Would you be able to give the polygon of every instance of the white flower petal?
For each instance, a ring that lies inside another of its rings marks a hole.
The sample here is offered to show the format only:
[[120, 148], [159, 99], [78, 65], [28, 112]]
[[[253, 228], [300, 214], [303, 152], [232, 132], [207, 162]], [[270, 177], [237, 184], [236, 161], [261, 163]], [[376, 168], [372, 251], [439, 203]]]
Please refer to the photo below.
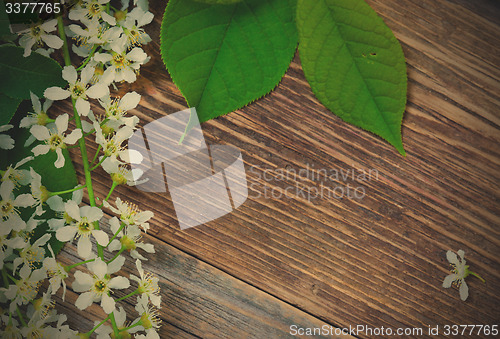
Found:
[[136, 47], [130, 51], [127, 55], [127, 59], [129, 59], [138, 62], [144, 62], [147, 58], [147, 54], [140, 48]]
[[112, 56], [110, 54], [104, 53], [95, 53], [93, 59], [97, 62], [105, 63], [110, 61], [112, 60]]
[[93, 230], [92, 233], [98, 244], [105, 246], [109, 243], [109, 238], [107, 234], [103, 231], [101, 230]]
[[122, 160], [128, 163], [139, 164], [143, 161], [143, 157], [141, 153], [139, 151], [135, 150], [124, 150], [119, 152], [119, 155]]
[[109, 281], [108, 286], [113, 289], [124, 289], [129, 287], [130, 285], [130, 283], [128, 279], [122, 276], [118, 276], [113, 278]]
[[93, 278], [88, 274], [84, 273], [81, 271], [76, 271], [74, 275], [75, 281], [74, 279], [73, 286], [72, 284], [74, 290], [79, 293], [82, 292], [87, 291], [90, 289], [94, 282]]
[[120, 107], [125, 111], [136, 108], [139, 103], [141, 99], [141, 97], [138, 93], [134, 92], [133, 92], [125, 94], [121, 99], [120, 102]]
[[65, 210], [71, 218], [72, 218], [79, 221], [81, 220], [80, 212], [78, 204], [74, 201], [72, 200], [70, 200], [65, 203]]
[[105, 12], [102, 12], [101, 15], [103, 20], [109, 24], [113, 26], [116, 25], [116, 19], [110, 15]]
[[30, 97], [32, 102], [32, 106], [34, 110], [34, 112], [39, 113], [41, 112], [41, 104], [39, 99], [34, 93], [30, 91]]
[[7, 135], [0, 135], [0, 148], [8, 150], [10, 150], [14, 148], [15, 142], [13, 138]]
[[64, 226], [66, 227], [59, 228], [56, 232], [56, 237], [59, 241], [63, 242], [67, 242], [72, 240], [77, 232], [77, 228], [73, 226]]
[[95, 71], [95, 68], [92, 66], [88, 65], [82, 69], [81, 74], [81, 82], [85, 85], [87, 85], [93, 76]]
[[32, 150], [34, 156], [37, 156], [45, 154], [49, 152], [50, 148], [50, 146], [46, 145], [36, 145]]
[[85, 292], [79, 296], [75, 303], [75, 306], [81, 310], [83, 310], [90, 306], [93, 302], [93, 293], [89, 292]]
[[50, 138], [50, 134], [48, 128], [44, 126], [39, 125], [35, 125], [31, 127], [30, 132], [37, 140], [42, 141], [46, 140]]
[[77, 80], [78, 76], [75, 67], [71, 66], [65, 66], [62, 72], [62, 76], [64, 80], [65, 80], [70, 84], [75, 84]]
[[455, 264], [455, 265], [459, 264], [459, 262], [456, 254], [450, 250], [448, 250], [446, 254], [447, 258], [447, 259], [451, 264]]
[[70, 96], [70, 92], [59, 87], [49, 87], [51, 88], [47, 88], [44, 92], [44, 96], [49, 99], [54, 101], [59, 100], [63, 100], [69, 97]]
[[86, 92], [86, 94], [91, 98], [98, 99], [103, 97], [107, 95], [109, 95], [109, 87], [104, 84], [100, 83], [98, 83], [90, 87]]
[[120, 255], [113, 261], [107, 266], [108, 274], [112, 274], [118, 272], [122, 267], [125, 262], [125, 257]]
[[69, 118], [68, 114], [62, 114], [57, 117], [55, 121], [56, 126], [59, 133], [60, 134], [61, 134], [67, 130], [68, 126], [68, 122]]
[[32, 196], [31, 194], [22, 194], [18, 196], [17, 196], [14, 202], [14, 205], [22, 207], [26, 207], [33, 206], [36, 202]]
[[67, 144], [75, 144], [82, 136], [83, 135], [81, 130], [79, 129], [75, 129], [67, 136], [65, 138], [64, 142]]
[[99, 258], [95, 258], [97, 259], [95, 261], [88, 264], [89, 269], [100, 279], [104, 278], [104, 277], [108, 272], [108, 267], [106, 263]]
[[87, 100], [80, 98], [78, 98], [75, 105], [76, 109], [80, 116], [88, 116], [88, 115], [90, 111], [90, 104]]
[[54, 35], [43, 35], [41, 38], [46, 44], [48, 46], [55, 49], [60, 49], [63, 45], [63, 40], [60, 38]]
[[56, 168], [61, 168], [63, 167], [65, 163], [65, 159], [61, 148], [57, 148], [56, 150], [57, 158], [54, 164]]
[[106, 313], [109, 314], [115, 310], [115, 303], [114, 299], [107, 295], [108, 294], [104, 294], [102, 295], [101, 306]]
[[92, 253], [92, 244], [88, 236], [80, 236], [79, 241], [78, 239], [77, 250], [78, 254], [81, 258], [86, 259], [90, 257]]
[[460, 297], [462, 301], [464, 301], [468, 298], [469, 292], [468, 292], [469, 290], [467, 285], [465, 281], [466, 280], [462, 280], [462, 282], [459, 289]]

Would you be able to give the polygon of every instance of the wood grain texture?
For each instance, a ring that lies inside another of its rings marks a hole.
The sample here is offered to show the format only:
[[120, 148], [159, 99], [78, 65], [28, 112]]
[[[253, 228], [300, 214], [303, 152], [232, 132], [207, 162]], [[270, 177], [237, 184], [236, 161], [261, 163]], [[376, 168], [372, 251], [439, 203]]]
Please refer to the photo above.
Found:
[[[273, 323], [255, 309], [272, 307], [268, 300], [278, 299], [331, 325], [345, 327], [363, 324], [372, 327], [423, 327], [450, 324], [498, 324], [500, 320], [500, 298], [497, 293], [500, 285], [500, 147], [500, 5], [497, 1], [433, 0], [367, 0], [401, 40], [408, 64], [409, 88], [407, 109], [403, 123], [403, 139], [408, 155], [404, 158], [376, 136], [346, 124], [326, 110], [313, 96], [302, 72], [298, 54], [277, 90], [248, 107], [202, 125], [208, 144], [232, 144], [242, 151], [250, 187], [250, 196], [243, 206], [229, 215], [194, 229], [180, 231], [169, 194], [146, 194], [132, 188], [118, 187], [117, 194], [155, 213], [151, 233], [165, 250], [150, 268], [164, 277], [166, 294], [162, 316], [183, 333], [178, 337], [231, 337], [244, 334], [247, 319], [284, 331], [282, 325]], [[140, 106], [132, 112], [140, 117], [142, 125], [185, 108], [185, 102], [168, 75], [159, 56], [159, 31], [164, 2], [151, 2], [156, 20], [147, 28], [154, 41], [145, 48], [153, 58], [142, 70], [137, 84], [120, 86], [120, 93], [134, 89], [143, 96]], [[486, 285], [474, 278], [469, 278], [470, 296], [466, 302], [460, 301], [457, 290], [440, 287], [449, 270], [445, 255], [447, 249], [464, 249], [471, 269], [486, 278]], [[264, 197], [265, 192], [283, 193], [287, 187], [298, 187], [303, 191], [324, 187], [364, 187], [366, 195], [363, 199], [337, 198], [308, 199], [300, 193], [287, 197]], [[293, 177], [291, 173], [310, 168], [332, 170], [376, 170], [379, 176], [370, 180]], [[214, 289], [224, 276], [223, 290], [228, 294], [221, 300], [218, 295], [190, 294], [201, 287], [197, 280], [208, 277], [202, 286]], [[100, 197], [106, 196], [109, 180], [100, 169], [95, 175], [95, 187]], [[259, 301], [254, 304], [242, 297], [243, 284], [247, 292], [259, 295]], [[203, 316], [190, 309], [198, 304], [211, 312]], [[178, 286], [189, 278], [193, 280], [185, 290]], [[292, 176], [287, 180], [279, 180], [284, 170]], [[90, 143], [91, 154], [97, 148]], [[74, 152], [75, 163], [81, 162]]]

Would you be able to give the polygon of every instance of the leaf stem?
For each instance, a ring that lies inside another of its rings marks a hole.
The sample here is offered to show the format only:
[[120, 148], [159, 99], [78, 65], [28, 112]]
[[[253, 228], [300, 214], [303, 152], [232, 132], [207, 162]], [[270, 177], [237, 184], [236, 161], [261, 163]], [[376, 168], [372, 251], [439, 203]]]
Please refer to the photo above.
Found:
[[119, 338], [119, 329], [118, 329], [114, 315], [114, 312], [112, 312], [109, 316], [109, 318], [111, 321], [113, 329], [114, 335], [115, 338]]
[[478, 278], [484, 283], [486, 283], [486, 281], [480, 276], [474, 272], [470, 271], [468, 271], [469, 274], [474, 276]]
[[109, 319], [110, 319], [110, 315], [107, 316], [109, 317], [107, 317], [93, 328], [93, 329], [86, 333], [85, 334], [88, 339], [93, 332], [94, 332], [101, 326]]
[[[78, 142], [80, 149], [84, 169], [86, 185], [91, 206], [96, 206], [96, 202], [92, 182], [91, 173], [89, 169], [89, 164], [87, 151], [84, 137], [82, 136]], [[64, 59], [66, 66], [71, 66], [71, 62], [67, 40], [64, 30], [64, 26], [63, 21], [61, 16], [57, 17], [59, 34], [63, 42], [63, 51]], [[76, 103], [75, 98], [71, 97], [72, 102], [76, 127], [83, 130], [82, 125], [81, 119], [76, 109]], [[98, 253], [99, 257], [103, 258], [103, 248], [101, 245], [97, 244]], [[94, 222], [94, 228], [98, 230], [100, 229], [98, 222]]]
[[116, 259], [118, 258], [118, 257], [125, 249], [126, 248], [122, 247], [113, 258], [106, 262], [106, 264], [110, 264], [112, 262]]
[[133, 296], [137, 294], [139, 294], [139, 289], [136, 289], [136, 290], [125, 296], [115, 300], [117, 301], [115, 302], [121, 301], [128, 298]]
[[20, 306], [16, 306], [16, 311], [18, 316], [19, 316], [21, 324], [22, 322], [23, 327], [27, 327], [27, 323], [26, 323], [24, 318], [19, 307]]
[[55, 192], [50, 192], [50, 195], [53, 196], [65, 194], [70, 193], [83, 189], [87, 187], [88, 186], [84, 185], [75, 188], [63, 191]]
[[95, 259], [88, 259], [90, 260], [83, 261], [72, 265], [64, 266], [65, 271], [68, 272], [72, 269], [81, 265], [95, 261]]
[[103, 163], [106, 158], [108, 158], [107, 156], [103, 156], [101, 160], [96, 165], [91, 168], [90, 167], [90, 171], [94, 171], [97, 168]]
[[124, 228], [125, 224], [126, 223], [122, 222], [119, 228], [113, 236], [109, 241], [107, 245], [104, 247], [107, 248], [111, 243], [118, 235], [122, 230]]

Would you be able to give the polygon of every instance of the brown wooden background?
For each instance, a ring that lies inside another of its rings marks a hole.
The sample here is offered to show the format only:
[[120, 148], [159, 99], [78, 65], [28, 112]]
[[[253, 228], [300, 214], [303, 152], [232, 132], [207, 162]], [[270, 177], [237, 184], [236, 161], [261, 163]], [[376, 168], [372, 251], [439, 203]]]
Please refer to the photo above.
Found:
[[[343, 122], [328, 111], [315, 99], [303, 75], [298, 54], [277, 90], [247, 108], [202, 125], [208, 144], [232, 144], [243, 152], [249, 183], [255, 185], [248, 200], [236, 212], [202, 226], [180, 232], [169, 194], [144, 194], [133, 188], [119, 187], [118, 194], [155, 213], [152, 229], [145, 240], [154, 242], [157, 252], [144, 267], [160, 277], [163, 298], [161, 338], [289, 338], [289, 326], [310, 327], [327, 324], [338, 327], [365, 325], [372, 327], [423, 327], [450, 324], [500, 324], [500, 208], [500, 2], [493, 0], [366, 0], [383, 18], [401, 42], [407, 59], [409, 80], [408, 103], [403, 126], [403, 136], [407, 154], [405, 159], [379, 138]], [[264, 182], [261, 167], [270, 175], [278, 169], [301, 170], [309, 165], [317, 169], [347, 170], [352, 169], [378, 170], [379, 178], [363, 182], [349, 180], [326, 183], [333, 187], [346, 184], [365, 187], [366, 197], [361, 199], [258, 198], [264, 187], [277, 190], [296, 185], [318, 186], [319, 182], [298, 180]], [[154, 41], [146, 48], [152, 59], [142, 70], [139, 80], [133, 87], [121, 86], [120, 91], [137, 90], [143, 97], [140, 106], [133, 113], [139, 116], [142, 124], [186, 108], [186, 103], [166, 72], [159, 55], [159, 29], [165, 1], [150, 1], [156, 19], [147, 29]], [[456, 289], [445, 289], [440, 286], [449, 269], [445, 254], [448, 249], [464, 249], [471, 268], [486, 279], [486, 285], [472, 277], [468, 279], [470, 298], [462, 303]], [[76, 312], [71, 304], [60, 305], [70, 313], [72, 326], [86, 332], [101, 311], [96, 305], [87, 312]], [[105, 196], [110, 183], [104, 172], [96, 171], [95, 186], [100, 197]], [[61, 257], [71, 261], [75, 247], [68, 244]], [[134, 271], [134, 263], [130, 260], [124, 274]], [[74, 157], [80, 177], [82, 173], [76, 151]], [[92, 143], [89, 150], [92, 155], [96, 148]], [[70, 292], [69, 301], [76, 297]]]

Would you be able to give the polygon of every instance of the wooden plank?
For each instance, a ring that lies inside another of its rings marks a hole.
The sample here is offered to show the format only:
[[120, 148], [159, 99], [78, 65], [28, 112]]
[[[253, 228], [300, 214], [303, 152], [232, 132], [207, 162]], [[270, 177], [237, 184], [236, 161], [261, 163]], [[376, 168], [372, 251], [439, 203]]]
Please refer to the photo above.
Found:
[[[371, 4], [402, 42], [409, 68], [409, 100], [403, 128], [403, 135], [408, 155], [403, 159], [388, 145], [376, 137], [344, 123], [327, 111], [314, 97], [302, 73], [298, 56], [276, 91], [248, 107], [202, 125], [208, 143], [229, 144], [241, 149], [246, 164], [249, 183], [254, 184], [249, 200], [235, 212], [206, 225], [184, 231], [179, 230], [169, 194], [144, 194], [132, 188], [120, 187], [116, 192], [142, 207], [156, 212], [151, 233], [169, 245], [327, 322], [341, 327], [362, 324], [374, 327], [423, 327], [450, 324], [497, 324], [500, 319], [500, 300], [495, 288], [500, 284], [500, 210], [498, 204], [500, 197], [500, 68], [500, 8], [498, 2], [483, 0], [472, 3], [460, 0], [449, 1], [371, 0]], [[142, 70], [137, 84], [120, 86], [121, 93], [133, 89], [143, 95], [140, 107], [132, 113], [139, 115], [142, 124], [185, 108], [185, 102], [166, 72], [159, 56], [158, 34], [164, 3], [152, 3], [156, 21], [149, 27], [153, 41], [146, 49], [153, 59]], [[466, 303], [459, 301], [457, 290], [444, 290], [440, 285], [447, 272], [445, 251], [464, 249], [471, 268], [487, 279], [487, 285], [470, 278], [470, 296]], [[290, 186], [320, 187], [322, 182], [331, 188], [348, 185], [365, 187], [366, 195], [363, 199], [334, 198], [309, 200], [301, 196], [274, 198], [257, 197], [264, 189], [281, 191]], [[313, 167], [317, 169], [338, 170], [361, 169], [378, 171], [378, 178], [370, 181], [291, 178], [278, 181], [279, 169], [296, 171]], [[175, 305], [174, 295], [185, 296], [175, 283], [184, 279], [180, 274], [166, 289], [172, 288], [165, 310], [178, 327], [194, 333], [190, 323], [200, 321], [199, 314]], [[216, 312], [201, 320], [223, 323], [209, 328], [207, 333], [228, 336], [242, 333], [232, 319], [222, 317]], [[96, 171], [95, 185], [99, 196], [105, 196], [110, 183], [103, 171]], [[197, 276], [196, 270], [186, 263], [191, 275]], [[275, 177], [265, 181], [264, 173]], [[223, 285], [228, 292], [234, 287]]]
[[[236, 335], [245, 338], [290, 338], [290, 326], [295, 325], [299, 328], [321, 328], [326, 325], [329, 330], [331, 326], [287, 304], [193, 257], [160, 241], [152, 236], [146, 235], [142, 240], [155, 245], [156, 254], [147, 256], [149, 260], [143, 262], [143, 269], [159, 278], [163, 306], [160, 314], [163, 324], [160, 331], [160, 338], [230, 338]], [[66, 303], [60, 302], [60, 309], [67, 314], [84, 314], [82, 321], [71, 319], [70, 324], [81, 331], [90, 331], [94, 320], [103, 320], [106, 316], [98, 305], [93, 303], [84, 313], [72, 308], [78, 295], [71, 290], [72, 279], [69, 279]], [[80, 261], [75, 245], [67, 244], [57, 259], [66, 265]], [[127, 260], [120, 274], [127, 276], [131, 274], [137, 275], [135, 260], [127, 256]], [[128, 315], [137, 315], [134, 309], [135, 296], [119, 304], [126, 310]], [[113, 295], [117, 298], [127, 295], [137, 287], [131, 280], [132, 286], [126, 290], [116, 290]], [[102, 229], [108, 230], [110, 226], [103, 224]], [[344, 338], [353, 338], [347, 335], [333, 337]], [[132, 321], [136, 318], [132, 316], [127, 321]]]

